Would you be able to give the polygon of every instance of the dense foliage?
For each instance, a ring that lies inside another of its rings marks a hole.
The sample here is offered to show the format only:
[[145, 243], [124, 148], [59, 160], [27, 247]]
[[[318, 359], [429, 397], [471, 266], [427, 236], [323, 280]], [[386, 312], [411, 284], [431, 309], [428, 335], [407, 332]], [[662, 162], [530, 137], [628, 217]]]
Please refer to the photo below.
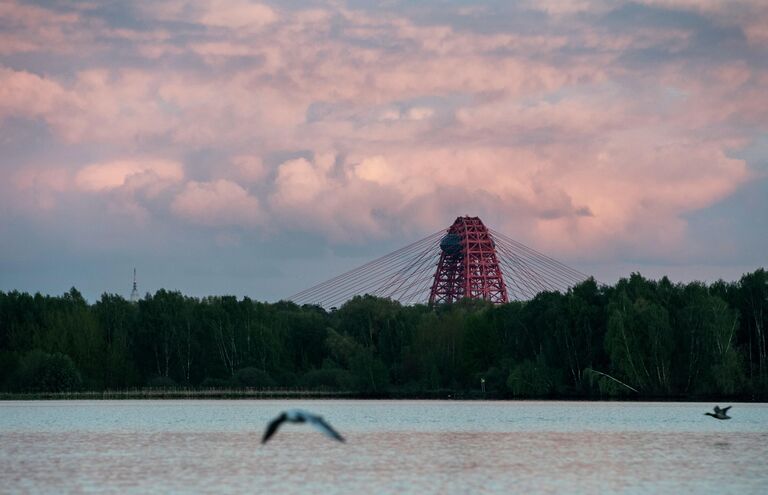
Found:
[[673, 284], [666, 278], [653, 282], [636, 273], [612, 286], [600, 286], [591, 279], [565, 293], [541, 293], [532, 301], [493, 306], [475, 300], [440, 307], [408, 306], [371, 296], [357, 297], [335, 311], [285, 302], [270, 304], [227, 296], [198, 299], [162, 289], [134, 304], [109, 293], [90, 306], [75, 288], [59, 297], [0, 291], [0, 390], [9, 391], [119, 390], [137, 387], [252, 388], [296, 388], [352, 391], [375, 395], [485, 392], [494, 396], [667, 397], [718, 395], [765, 397], [768, 390], [768, 354], [766, 332], [768, 309], [768, 273], [762, 268], [736, 282]]

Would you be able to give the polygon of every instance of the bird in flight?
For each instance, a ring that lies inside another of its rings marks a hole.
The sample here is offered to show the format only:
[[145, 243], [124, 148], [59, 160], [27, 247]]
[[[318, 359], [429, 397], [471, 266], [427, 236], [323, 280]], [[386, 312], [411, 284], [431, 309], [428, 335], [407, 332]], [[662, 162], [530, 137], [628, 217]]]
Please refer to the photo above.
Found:
[[308, 423], [328, 436], [340, 442], [345, 442], [344, 438], [325, 421], [321, 416], [313, 414], [303, 410], [294, 409], [283, 412], [271, 421], [269, 423], [263, 435], [261, 443], [264, 444], [275, 434], [278, 429], [284, 422], [299, 423]]
[[720, 420], [725, 420], [732, 418], [725, 413], [732, 407], [730, 406], [721, 409], [719, 406], [714, 406], [714, 413], [708, 412], [704, 414]]

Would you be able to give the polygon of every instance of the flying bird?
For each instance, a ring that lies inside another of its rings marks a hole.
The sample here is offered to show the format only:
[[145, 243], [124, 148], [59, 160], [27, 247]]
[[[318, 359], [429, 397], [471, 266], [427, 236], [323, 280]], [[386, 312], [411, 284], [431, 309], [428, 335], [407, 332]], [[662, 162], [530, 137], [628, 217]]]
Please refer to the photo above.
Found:
[[714, 406], [714, 413], [708, 412], [704, 414], [720, 420], [725, 420], [732, 418], [725, 413], [732, 407], [730, 406], [721, 409], [719, 406]]
[[261, 444], [266, 443], [276, 432], [280, 426], [285, 422], [298, 423], [308, 423], [328, 436], [341, 442], [345, 442], [344, 438], [327, 423], [321, 416], [313, 414], [303, 410], [295, 409], [284, 411], [270, 422], [267, 427], [262, 438]]

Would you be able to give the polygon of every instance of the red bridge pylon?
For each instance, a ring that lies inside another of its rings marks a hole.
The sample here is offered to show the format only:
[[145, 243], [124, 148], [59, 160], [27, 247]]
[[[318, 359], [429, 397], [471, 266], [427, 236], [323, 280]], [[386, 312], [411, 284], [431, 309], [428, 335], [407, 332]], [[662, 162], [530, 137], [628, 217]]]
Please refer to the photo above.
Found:
[[478, 217], [458, 217], [449, 228], [439, 231], [389, 254], [298, 293], [287, 299], [300, 304], [315, 304], [328, 308], [337, 307], [356, 296], [366, 294], [393, 299], [403, 304], [432, 304], [451, 303], [464, 298], [480, 299], [499, 304], [514, 300], [530, 300], [542, 291], [565, 291], [588, 278], [588, 276], [485, 226]]
[[496, 252], [494, 240], [479, 217], [466, 216], [457, 218], [440, 243], [441, 252], [429, 298], [429, 303], [451, 303], [464, 298], [481, 299], [496, 303], [507, 303], [508, 299], [506, 288]]

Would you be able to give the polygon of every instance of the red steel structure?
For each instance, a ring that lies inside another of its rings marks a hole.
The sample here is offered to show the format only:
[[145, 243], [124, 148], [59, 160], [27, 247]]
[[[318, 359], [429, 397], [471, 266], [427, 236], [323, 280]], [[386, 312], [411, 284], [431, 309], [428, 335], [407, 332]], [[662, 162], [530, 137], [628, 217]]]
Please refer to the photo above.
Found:
[[493, 238], [479, 217], [462, 216], [457, 218], [440, 242], [441, 251], [429, 297], [430, 304], [455, 302], [463, 298], [481, 299], [496, 303], [508, 303], [508, 295]]
[[500, 305], [510, 300], [527, 301], [544, 291], [565, 291], [589, 277], [497, 231], [487, 228], [478, 217], [463, 216], [458, 218], [448, 229], [442, 229], [386, 255], [302, 291], [288, 298], [299, 304], [313, 304], [328, 308], [338, 307], [356, 296], [369, 295], [395, 300], [403, 304], [434, 304], [451, 303], [464, 298], [483, 299]]

